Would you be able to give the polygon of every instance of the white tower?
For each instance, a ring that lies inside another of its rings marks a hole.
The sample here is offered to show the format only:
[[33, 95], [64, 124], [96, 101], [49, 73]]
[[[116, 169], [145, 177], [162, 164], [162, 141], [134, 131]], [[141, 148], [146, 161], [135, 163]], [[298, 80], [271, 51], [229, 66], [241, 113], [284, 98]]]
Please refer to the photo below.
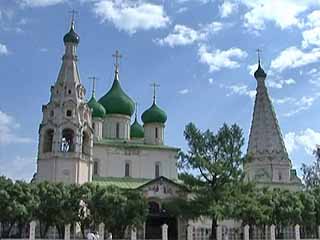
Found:
[[46, 180], [54, 182], [76, 183], [81, 184], [92, 180], [92, 161], [93, 135], [91, 115], [91, 111], [85, 101], [85, 87], [81, 84], [77, 66], [77, 60], [76, 49], [79, 42], [79, 37], [74, 29], [74, 19], [72, 18], [70, 31], [64, 37], [65, 53], [62, 59], [62, 65], [56, 83], [51, 88], [51, 95], [49, 104], [42, 106], [43, 118], [39, 128], [39, 141], [37, 167], [37, 175], [36, 180], [41, 181]]

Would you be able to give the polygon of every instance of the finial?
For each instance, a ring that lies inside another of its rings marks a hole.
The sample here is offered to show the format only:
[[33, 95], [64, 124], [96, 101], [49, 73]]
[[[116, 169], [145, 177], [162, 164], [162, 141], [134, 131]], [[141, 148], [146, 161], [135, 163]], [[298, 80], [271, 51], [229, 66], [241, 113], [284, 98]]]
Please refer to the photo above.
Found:
[[153, 89], [153, 102], [155, 105], [156, 101], [156, 88], [159, 88], [161, 86], [155, 82], [151, 84], [151, 86]]
[[77, 11], [73, 9], [74, 10], [69, 11], [70, 14], [71, 12], [71, 27], [74, 31], [75, 19], [75, 15], [78, 14], [78, 11]]
[[95, 93], [96, 83], [97, 78], [94, 76], [87, 78], [91, 80], [92, 80], [92, 96], [95, 97]]
[[119, 64], [120, 60], [122, 57], [122, 56], [118, 50], [116, 50], [115, 54], [112, 55], [112, 56], [115, 60], [115, 71], [118, 72], [119, 68]]
[[257, 51], [258, 63], [259, 67], [261, 63], [261, 58], [260, 54], [262, 51], [262, 50], [258, 48], [256, 51]]

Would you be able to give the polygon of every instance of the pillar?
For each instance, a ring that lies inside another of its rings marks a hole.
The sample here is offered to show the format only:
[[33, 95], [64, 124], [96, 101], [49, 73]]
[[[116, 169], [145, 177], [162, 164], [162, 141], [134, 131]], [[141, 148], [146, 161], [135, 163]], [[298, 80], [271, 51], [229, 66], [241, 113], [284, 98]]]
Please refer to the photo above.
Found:
[[295, 238], [296, 240], [300, 240], [300, 227], [297, 223], [297, 225], [295, 225]]
[[72, 225], [68, 224], [66, 226], [65, 224], [64, 233], [65, 231], [64, 236], [64, 240], [70, 240], [70, 226]]
[[216, 239], [218, 240], [222, 240], [222, 226], [220, 225], [219, 224], [216, 228]]
[[34, 221], [33, 220], [30, 224], [29, 239], [30, 240], [35, 240], [35, 234], [36, 226], [36, 222]]
[[105, 225], [104, 223], [100, 223], [98, 227], [99, 231], [98, 230], [99, 234], [100, 240], [104, 240]]
[[163, 224], [162, 227], [162, 240], [168, 240], [168, 225], [167, 224]]
[[187, 229], [187, 240], [192, 240], [193, 232], [193, 226], [192, 226], [188, 224]]
[[275, 231], [275, 225], [272, 224], [270, 227], [270, 240], [275, 240], [276, 238], [276, 237], [275, 234], [276, 236]]
[[245, 225], [244, 230], [244, 240], [249, 240], [249, 229], [250, 229], [249, 225]]
[[320, 239], [320, 226], [318, 226], [318, 239]]
[[137, 232], [136, 228], [131, 228], [131, 240], [137, 240]]
[[266, 225], [265, 228], [265, 240], [269, 240], [268, 227], [268, 225]]

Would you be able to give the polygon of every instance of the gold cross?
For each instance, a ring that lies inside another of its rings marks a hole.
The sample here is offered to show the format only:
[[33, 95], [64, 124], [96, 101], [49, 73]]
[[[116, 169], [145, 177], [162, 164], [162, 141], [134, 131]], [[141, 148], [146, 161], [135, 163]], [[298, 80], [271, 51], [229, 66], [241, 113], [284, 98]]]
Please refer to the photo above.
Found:
[[98, 78], [94, 76], [90, 77], [87, 79], [92, 80], [93, 84], [92, 92], [93, 96], [95, 93], [96, 81]]
[[151, 84], [151, 86], [153, 89], [153, 101], [155, 104], [156, 100], [156, 89], [160, 87], [160, 85], [155, 82]]
[[75, 16], [77, 13], [78, 15], [78, 11], [77, 11], [73, 9], [74, 10], [69, 11], [70, 14], [71, 12], [71, 18], [72, 22], [74, 22]]
[[116, 50], [115, 54], [112, 55], [112, 56], [115, 60], [115, 65], [116, 69], [118, 69], [120, 60], [122, 57], [122, 56], [118, 50]]

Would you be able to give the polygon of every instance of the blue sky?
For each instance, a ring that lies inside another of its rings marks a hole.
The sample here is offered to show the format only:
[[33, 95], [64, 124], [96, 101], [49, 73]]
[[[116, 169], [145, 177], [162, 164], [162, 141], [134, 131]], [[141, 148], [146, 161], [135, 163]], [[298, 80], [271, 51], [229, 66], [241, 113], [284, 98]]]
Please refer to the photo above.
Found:
[[262, 64], [268, 74], [267, 83], [290, 156], [296, 168], [300, 168], [302, 162], [309, 163], [313, 160], [312, 149], [320, 140], [319, 112], [320, 106], [320, 72], [319, 68], [320, 56], [320, 0], [120, 0], [0, 0], [0, 76], [1, 81], [0, 96], [0, 173], [16, 179], [29, 179], [35, 171], [38, 139], [38, 128], [42, 117], [41, 106], [49, 101], [50, 86], [56, 81], [64, 49], [62, 38], [68, 30], [70, 22], [70, 10], [75, 8], [79, 13], [76, 17], [76, 29], [81, 39], [78, 49], [80, 77], [87, 90], [87, 98], [91, 93], [90, 76], [98, 77], [97, 88], [97, 96], [101, 97], [110, 87], [113, 76], [113, 60], [111, 55], [118, 48], [123, 56], [120, 69], [120, 79], [123, 87], [130, 96], [139, 103], [139, 114], [151, 105], [152, 91], [150, 84], [155, 81], [161, 86], [158, 92], [158, 104], [169, 114], [166, 129], [166, 144], [185, 148], [183, 133], [184, 126], [191, 121], [201, 128], [216, 130], [224, 123], [237, 123], [243, 128], [247, 143], [252, 114], [256, 82], [252, 75], [257, 60], [256, 48], [262, 49]]

